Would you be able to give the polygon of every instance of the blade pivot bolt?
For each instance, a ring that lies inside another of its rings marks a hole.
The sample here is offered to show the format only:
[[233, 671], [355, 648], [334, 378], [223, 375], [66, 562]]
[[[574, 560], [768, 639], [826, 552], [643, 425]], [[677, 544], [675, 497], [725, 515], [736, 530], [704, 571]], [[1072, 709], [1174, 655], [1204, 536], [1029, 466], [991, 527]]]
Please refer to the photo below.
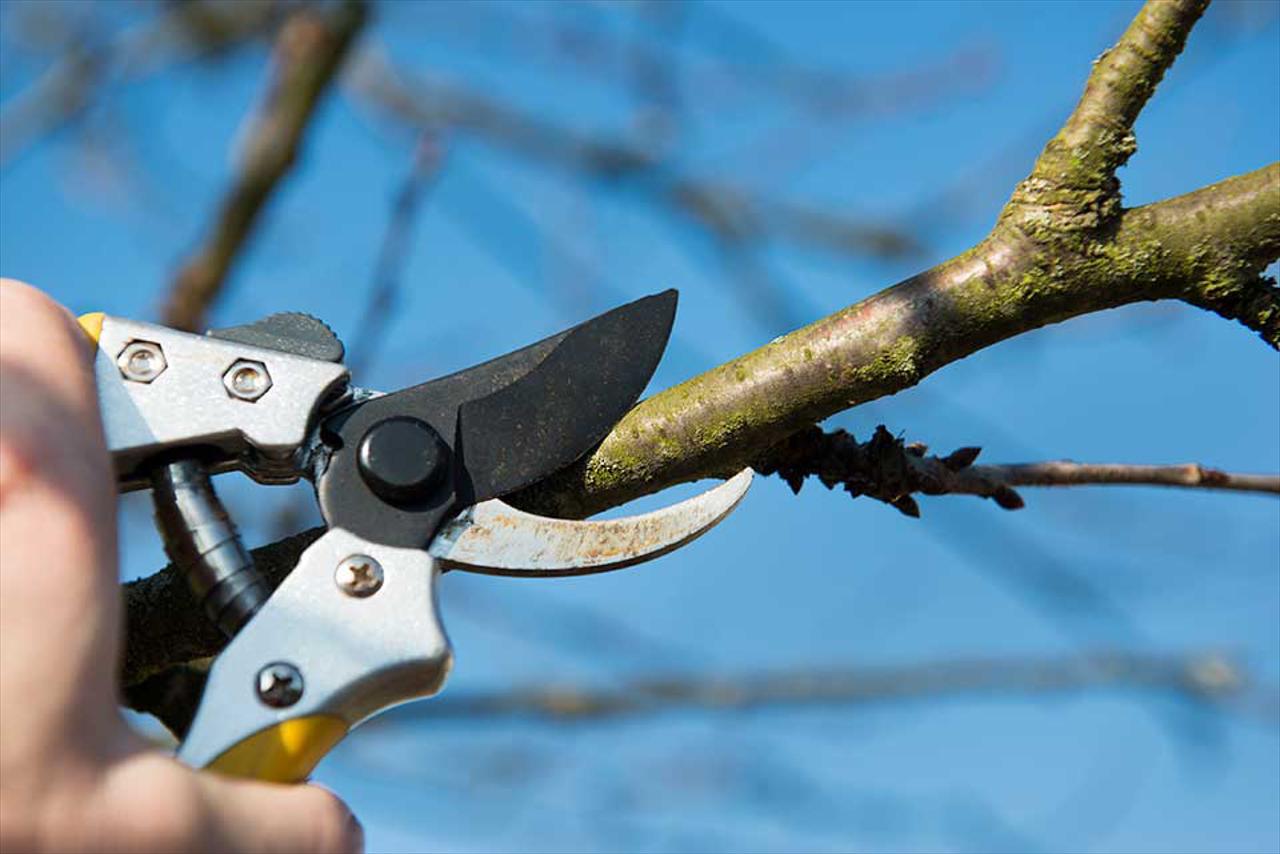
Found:
[[373, 558], [366, 555], [353, 555], [341, 560], [335, 571], [335, 582], [341, 591], [354, 598], [364, 598], [372, 595], [380, 589], [384, 580], [384, 572], [379, 562]]
[[263, 667], [257, 675], [256, 682], [257, 695], [264, 704], [276, 708], [282, 708], [294, 705], [302, 697], [304, 686], [302, 674], [295, 666], [286, 662], [273, 662]]
[[375, 494], [391, 504], [407, 504], [427, 498], [444, 477], [448, 469], [450, 450], [435, 430], [423, 421], [409, 416], [398, 416], [385, 419], [372, 426], [361, 439], [358, 452], [358, 465], [362, 478]]

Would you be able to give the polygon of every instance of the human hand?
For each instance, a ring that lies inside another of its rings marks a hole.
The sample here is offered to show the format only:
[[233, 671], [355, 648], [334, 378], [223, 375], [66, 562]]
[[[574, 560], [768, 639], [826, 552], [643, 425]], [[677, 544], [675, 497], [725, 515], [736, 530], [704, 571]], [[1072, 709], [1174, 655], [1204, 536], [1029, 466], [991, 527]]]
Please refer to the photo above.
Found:
[[86, 341], [67, 312], [39, 291], [9, 279], [0, 284], [0, 851], [203, 851], [320, 852], [360, 850], [363, 833], [345, 805], [328, 791], [311, 785], [289, 786], [239, 780], [192, 770], [149, 746], [126, 725], [118, 712], [116, 679], [121, 623], [115, 532], [115, 483], [103, 439]]

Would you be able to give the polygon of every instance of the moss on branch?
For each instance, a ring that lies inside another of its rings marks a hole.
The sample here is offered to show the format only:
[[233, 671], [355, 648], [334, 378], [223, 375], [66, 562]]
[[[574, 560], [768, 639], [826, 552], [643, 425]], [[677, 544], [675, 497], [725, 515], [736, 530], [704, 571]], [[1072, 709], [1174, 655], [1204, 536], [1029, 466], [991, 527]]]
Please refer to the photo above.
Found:
[[1019, 185], [1001, 217], [1004, 222], [1017, 225], [1033, 236], [1050, 238], [1069, 231], [1098, 229], [1112, 222], [1121, 212], [1120, 184], [1115, 173], [1138, 149], [1132, 126], [1164, 75], [1181, 51], [1193, 27], [1210, 0], [1152, 0], [1145, 5], [1116, 44], [1095, 61], [1081, 98], [1061, 130], [1047, 143], [1030, 176]]

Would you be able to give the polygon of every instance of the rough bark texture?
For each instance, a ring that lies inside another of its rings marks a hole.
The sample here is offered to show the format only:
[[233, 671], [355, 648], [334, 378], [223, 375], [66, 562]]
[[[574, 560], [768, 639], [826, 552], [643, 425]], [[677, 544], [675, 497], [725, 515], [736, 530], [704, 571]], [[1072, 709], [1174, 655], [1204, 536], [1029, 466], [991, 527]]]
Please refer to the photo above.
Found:
[[[768, 465], [767, 451], [793, 433], [839, 411], [910, 387], [937, 369], [1002, 340], [1076, 316], [1142, 301], [1175, 298], [1237, 320], [1280, 349], [1280, 291], [1261, 274], [1280, 254], [1280, 163], [1175, 198], [1132, 210], [1122, 209], [1115, 171], [1135, 151], [1132, 124], [1205, 7], [1204, 0], [1150, 0], [1114, 48], [1097, 61], [1078, 106], [1015, 192], [990, 235], [970, 251], [640, 403], [584, 461], [514, 500], [523, 507], [554, 515], [581, 517], [680, 482], [729, 474], [747, 464]], [[124, 681], [129, 686], [169, 665], [213, 654], [222, 644], [205, 630], [202, 615], [178, 594], [172, 568], [126, 588], [130, 618]], [[276, 577], [295, 560], [309, 534], [255, 551], [259, 563]]]
[[800, 430], [770, 449], [754, 467], [759, 474], [778, 474], [797, 493], [811, 475], [829, 489], [840, 486], [854, 498], [864, 495], [889, 504], [908, 516], [920, 517], [920, 508], [912, 493], [935, 495], [965, 494], [992, 499], [1005, 510], [1022, 509], [1024, 501], [1014, 486], [1069, 486], [1119, 484], [1211, 489], [1280, 494], [1280, 475], [1238, 474], [1225, 472], [1195, 464], [1165, 465], [1092, 464], [1062, 461], [999, 465], [974, 465], [982, 449], [974, 446], [961, 447], [944, 456], [927, 456], [927, 447], [918, 443], [907, 444], [880, 425], [868, 441], [859, 442], [845, 430], [826, 432], [815, 426]]

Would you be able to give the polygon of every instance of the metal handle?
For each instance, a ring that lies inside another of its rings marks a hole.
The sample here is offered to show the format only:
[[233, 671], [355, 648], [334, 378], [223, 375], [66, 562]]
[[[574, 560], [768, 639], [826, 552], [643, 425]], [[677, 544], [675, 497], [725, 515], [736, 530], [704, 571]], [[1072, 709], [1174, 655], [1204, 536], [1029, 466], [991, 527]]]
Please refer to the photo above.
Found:
[[308, 548], [256, 617], [244, 626], [215, 660], [198, 710], [178, 756], [191, 765], [240, 776], [279, 781], [299, 781], [356, 724], [382, 709], [418, 697], [429, 696], [440, 690], [452, 663], [451, 651], [437, 612], [436, 586], [440, 565], [425, 551], [370, 542], [341, 529], [331, 529]]

